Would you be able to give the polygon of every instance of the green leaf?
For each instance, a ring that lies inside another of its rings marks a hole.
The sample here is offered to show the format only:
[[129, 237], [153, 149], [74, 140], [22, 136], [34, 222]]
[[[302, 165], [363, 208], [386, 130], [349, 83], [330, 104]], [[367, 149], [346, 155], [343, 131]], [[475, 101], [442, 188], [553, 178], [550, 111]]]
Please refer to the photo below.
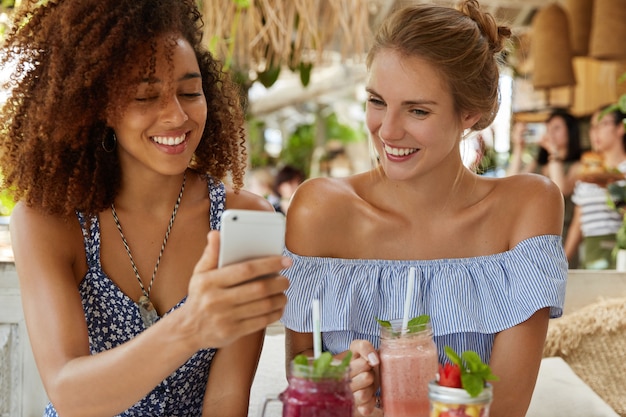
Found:
[[446, 354], [453, 364], [456, 364], [460, 369], [462, 373], [464, 369], [465, 369], [462, 361], [461, 357], [459, 357], [453, 349], [448, 346], [444, 346], [444, 350]]
[[309, 362], [307, 357], [305, 355], [299, 354], [301, 355], [297, 355], [293, 360], [294, 364], [304, 366], [308, 366]]
[[322, 352], [318, 358], [314, 360], [314, 376], [320, 378], [324, 376], [329, 368], [333, 359], [333, 358], [330, 352]]
[[383, 327], [388, 328], [392, 328], [390, 321], [383, 320], [376, 318], [374, 319]]
[[465, 361], [467, 368], [470, 372], [476, 373], [481, 372], [483, 364], [481, 359], [477, 353], [473, 351], [464, 351], [461, 356], [464, 361]]
[[278, 66], [272, 67], [267, 68], [265, 71], [258, 73], [258, 80], [264, 87], [269, 88], [276, 82], [280, 74], [281, 68], [278, 64]]
[[461, 379], [463, 388], [469, 393], [471, 397], [475, 397], [479, 395], [482, 391], [484, 387], [484, 381], [481, 376], [469, 373], [462, 374], [461, 373]]
[[232, 0], [239, 8], [248, 9], [250, 6], [250, 0]]
[[422, 315], [415, 317], [408, 321], [407, 327], [409, 328], [409, 332], [412, 333], [416, 333], [422, 331], [426, 329], [427, 325], [430, 321], [430, 319], [429, 315]]
[[309, 86], [313, 64], [311, 63], [305, 63], [301, 62], [299, 66], [299, 71], [301, 84], [305, 87]]
[[[334, 366], [336, 372], [338, 376], [342, 375], [345, 370], [349, 365], [352, 357], [352, 352], [348, 350], [346, 354], [339, 365]], [[333, 367], [333, 365], [330, 366]]]
[[473, 397], [479, 395], [482, 391], [485, 385], [486, 381], [495, 381], [499, 378], [491, 373], [491, 369], [488, 364], [483, 363], [480, 357], [476, 352], [470, 350], [463, 352], [460, 357], [453, 349], [448, 346], [444, 346], [444, 350], [451, 362], [459, 366], [461, 373], [461, 380], [463, 388]]

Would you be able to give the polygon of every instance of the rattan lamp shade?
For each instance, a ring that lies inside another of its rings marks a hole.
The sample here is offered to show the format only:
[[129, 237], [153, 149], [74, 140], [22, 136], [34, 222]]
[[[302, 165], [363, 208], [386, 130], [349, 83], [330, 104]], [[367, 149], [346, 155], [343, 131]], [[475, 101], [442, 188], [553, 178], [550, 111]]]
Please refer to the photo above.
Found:
[[622, 0], [595, 0], [594, 4], [592, 24], [590, 40], [589, 55], [597, 59], [617, 60], [626, 59], [626, 1]]
[[593, 0], [567, 0], [565, 4], [565, 9], [567, 14], [570, 33], [571, 48], [573, 56], [586, 56], [589, 50], [590, 36], [592, 19], [593, 5]]
[[534, 61], [533, 78], [533, 86], [538, 89], [546, 89], [564, 86], [576, 85], [573, 66], [568, 20], [564, 9], [556, 4], [550, 4], [537, 12], [533, 20], [531, 42], [531, 52]]

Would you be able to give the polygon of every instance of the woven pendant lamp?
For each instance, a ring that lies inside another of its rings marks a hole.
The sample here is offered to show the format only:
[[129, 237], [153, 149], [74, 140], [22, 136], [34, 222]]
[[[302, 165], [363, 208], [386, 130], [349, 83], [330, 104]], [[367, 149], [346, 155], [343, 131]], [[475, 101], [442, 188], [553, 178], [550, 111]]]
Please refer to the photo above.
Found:
[[590, 37], [592, 18], [594, 0], [567, 0], [565, 4], [565, 10], [567, 14], [570, 33], [571, 48], [573, 56], [587, 56], [589, 49]]
[[537, 89], [547, 89], [564, 86], [576, 85], [572, 60], [572, 55], [570, 43], [569, 27], [566, 13], [562, 7], [555, 3], [538, 10], [534, 18], [532, 25], [531, 48], [534, 63], [533, 76], [533, 86]]
[[626, 2], [623, 0], [595, 0], [594, 5], [590, 40], [589, 55], [594, 58], [598, 59], [617, 60], [626, 59]]

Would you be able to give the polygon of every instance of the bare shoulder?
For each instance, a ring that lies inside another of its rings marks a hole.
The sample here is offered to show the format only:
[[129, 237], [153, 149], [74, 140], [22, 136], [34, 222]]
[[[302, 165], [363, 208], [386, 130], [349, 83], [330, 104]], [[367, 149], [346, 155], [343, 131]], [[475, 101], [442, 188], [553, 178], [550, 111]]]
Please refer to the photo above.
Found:
[[514, 221], [513, 229], [514, 233], [513, 244], [529, 237], [547, 234], [553, 234], [560, 235], [562, 231], [564, 211], [564, 201], [563, 196], [558, 186], [545, 176], [537, 174], [522, 174], [500, 179], [497, 189], [502, 206], [511, 216]]
[[[84, 261], [84, 245], [82, 233], [78, 220], [75, 216], [63, 217], [49, 215], [19, 202], [11, 213], [10, 227], [11, 241], [17, 267], [37, 264], [50, 266], [57, 265], [63, 268], [82, 268]], [[39, 262], [30, 262], [34, 259]]]
[[240, 190], [236, 192], [229, 186], [226, 186], [226, 209], [238, 209], [259, 210], [272, 211], [273, 209], [272, 205], [266, 199], [261, 196], [246, 190]]
[[502, 185], [501, 189], [503, 193], [517, 194], [521, 194], [525, 197], [531, 198], [536, 196], [537, 193], [547, 193], [543, 197], [562, 198], [562, 196], [558, 186], [547, 177], [543, 175], [531, 173], [526, 174], [520, 174], [498, 179]]
[[[299, 254], [320, 253], [317, 249], [329, 244], [328, 237], [333, 235], [332, 231], [345, 230], [348, 218], [358, 206], [354, 204], [360, 199], [355, 192], [352, 178], [314, 178], [306, 181], [300, 185], [292, 198], [287, 216], [287, 229], [286, 244], [289, 249]], [[307, 239], [301, 239], [304, 235]]]

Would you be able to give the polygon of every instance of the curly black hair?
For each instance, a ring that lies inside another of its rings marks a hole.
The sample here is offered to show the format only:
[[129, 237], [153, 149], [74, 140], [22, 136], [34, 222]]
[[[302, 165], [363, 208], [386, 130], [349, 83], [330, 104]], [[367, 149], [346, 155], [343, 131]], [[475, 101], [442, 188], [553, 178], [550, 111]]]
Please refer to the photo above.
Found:
[[[191, 44], [198, 60], [207, 107], [208, 117], [200, 143], [189, 166], [200, 173], [222, 180], [229, 178], [236, 191], [242, 187], [246, 163], [244, 119], [241, 90], [222, 69], [222, 65], [202, 45], [202, 17], [194, 0], [50, 0], [42, 5], [37, 5], [37, 0], [29, 0], [17, 12], [0, 54], [0, 65], [15, 65], [15, 72], [5, 87], [11, 92], [0, 113], [0, 168], [4, 177], [3, 187], [11, 189], [16, 199], [50, 214], [68, 216], [78, 210], [88, 213], [96, 213], [110, 206], [119, 188], [121, 175], [117, 155], [104, 150], [102, 144], [112, 139], [113, 132], [106, 122], [108, 115], [124, 112], [123, 99], [136, 88], [137, 80], [128, 76], [128, 69], [135, 58], [135, 53], [150, 44], [154, 50], [158, 36], [165, 34], [179, 34]], [[150, 62], [147, 69], [154, 72], [154, 62]]]

